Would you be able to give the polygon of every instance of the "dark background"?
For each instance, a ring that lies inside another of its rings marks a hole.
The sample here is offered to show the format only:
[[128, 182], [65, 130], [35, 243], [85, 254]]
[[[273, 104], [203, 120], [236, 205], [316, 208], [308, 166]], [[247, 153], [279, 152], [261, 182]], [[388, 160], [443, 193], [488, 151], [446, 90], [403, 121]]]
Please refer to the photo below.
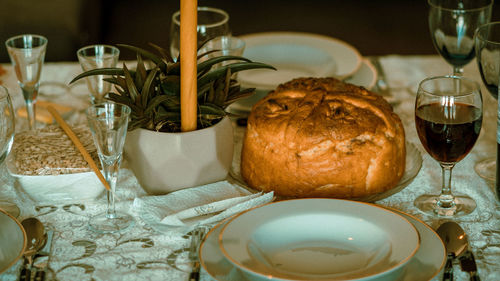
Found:
[[[428, 5], [426, 0], [291, 0], [198, 0], [198, 6], [211, 6], [226, 10], [230, 16], [229, 23], [234, 35], [268, 31], [293, 31], [317, 33], [341, 39], [353, 45], [364, 55], [407, 54], [436, 54], [429, 34], [427, 22]], [[0, 62], [9, 62], [4, 43], [11, 36], [26, 33], [42, 34], [49, 39], [46, 61], [76, 61], [76, 50], [85, 45], [100, 43], [112, 44], [123, 43], [148, 48], [148, 41], [168, 49], [168, 37], [171, 16], [179, 7], [180, 0], [0, 0]], [[492, 21], [500, 19], [500, 6], [494, 4]], [[130, 52], [122, 52], [120, 59], [135, 59], [134, 54]]]

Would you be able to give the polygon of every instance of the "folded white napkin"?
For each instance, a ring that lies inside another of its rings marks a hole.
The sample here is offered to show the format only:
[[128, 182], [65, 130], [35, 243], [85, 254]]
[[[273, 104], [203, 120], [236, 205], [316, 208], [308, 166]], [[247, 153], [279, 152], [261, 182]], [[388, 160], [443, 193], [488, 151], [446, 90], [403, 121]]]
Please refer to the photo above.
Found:
[[265, 193], [252, 193], [246, 189], [237, 185], [234, 185], [226, 181], [221, 181], [212, 184], [180, 190], [166, 195], [158, 196], [146, 196], [135, 199], [132, 207], [145, 222], [154, 229], [161, 232], [175, 234], [186, 233], [200, 225], [206, 225], [210, 226], [235, 214], [272, 201], [274, 197], [273, 192]]

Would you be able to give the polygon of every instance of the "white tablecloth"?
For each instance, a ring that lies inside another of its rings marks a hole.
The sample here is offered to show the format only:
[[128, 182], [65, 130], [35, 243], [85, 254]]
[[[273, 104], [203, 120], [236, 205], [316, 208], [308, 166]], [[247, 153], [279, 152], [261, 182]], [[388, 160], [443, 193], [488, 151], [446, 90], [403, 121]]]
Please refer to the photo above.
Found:
[[[131, 206], [134, 198], [146, 195], [129, 170], [122, 168], [117, 190], [118, 195], [123, 199], [118, 205], [118, 209], [131, 213], [136, 217], [136, 226], [126, 233], [101, 235], [87, 229], [88, 217], [105, 210], [105, 199], [103, 195], [95, 201], [58, 203], [50, 202], [33, 202], [18, 186], [13, 184], [13, 179], [2, 169], [2, 179], [4, 183], [0, 189], [0, 198], [17, 204], [21, 209], [20, 219], [30, 216], [35, 216], [55, 230], [50, 267], [53, 276], [60, 280], [187, 280], [190, 268], [187, 262], [187, 248], [189, 244], [189, 236], [168, 236], [156, 232], [142, 220]], [[478, 141], [470, 154], [463, 160], [457, 164], [453, 171], [453, 192], [466, 193], [475, 199], [478, 205], [475, 213], [458, 219], [468, 234], [477, 260], [482, 280], [500, 280], [500, 247], [485, 247], [490, 243], [500, 243], [500, 235], [496, 234], [491, 235], [487, 230], [500, 230], [500, 206], [494, 195], [492, 182], [487, 182], [474, 173], [474, 162], [489, 156], [494, 156], [496, 151], [496, 102], [483, 86], [484, 112], [483, 127]], [[437, 56], [393, 56], [381, 57], [381, 61], [398, 105], [394, 108], [403, 121], [408, 141], [414, 143], [422, 153], [423, 165], [419, 173], [410, 185], [400, 192], [376, 203], [387, 206], [391, 206], [417, 216], [435, 228], [446, 219], [422, 215], [411, 203], [421, 193], [439, 193], [442, 176], [438, 163], [425, 152], [418, 139], [414, 124], [414, 99], [419, 81], [429, 76], [449, 74], [452, 68]], [[82, 70], [76, 63], [46, 63], [43, 68], [42, 81], [49, 82], [61, 82], [65, 85]], [[71, 88], [72, 95], [66, 98], [60, 97], [58, 101], [68, 102], [80, 108], [85, 108], [87, 99], [86, 86], [83, 82]], [[7, 64], [8, 75], [0, 78], [14, 97], [15, 107], [23, 106], [24, 102], [10, 67]], [[21, 265], [21, 261], [0, 276], [0, 280], [16, 280]], [[474, 79], [481, 83], [475, 62], [471, 62], [465, 69], [464, 75]], [[456, 264], [455, 273], [457, 280], [468, 280], [468, 275], [462, 272]], [[243, 129], [237, 128], [236, 133], [241, 134]], [[207, 275], [203, 274], [201, 279], [208, 279]]]

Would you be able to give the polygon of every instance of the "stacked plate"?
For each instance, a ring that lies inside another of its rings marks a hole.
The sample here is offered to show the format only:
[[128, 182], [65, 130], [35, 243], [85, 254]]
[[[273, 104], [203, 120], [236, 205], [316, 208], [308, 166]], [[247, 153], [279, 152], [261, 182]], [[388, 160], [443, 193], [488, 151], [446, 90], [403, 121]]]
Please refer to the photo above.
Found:
[[244, 88], [256, 88], [256, 94], [246, 99], [241, 100], [231, 105], [229, 109], [234, 112], [248, 112], [256, 102], [280, 84], [299, 77], [335, 77], [369, 89], [375, 84], [377, 74], [375, 69], [369, 61], [363, 58], [355, 48], [347, 43], [337, 39], [320, 35], [306, 33], [284, 32], [270, 32], [245, 35], [240, 37], [245, 41], [246, 45], [243, 56], [252, 60], [273, 65], [278, 71], [264, 69], [250, 70], [239, 73], [238, 79]]
[[18, 261], [22, 256], [26, 246], [27, 240], [25, 231], [21, 224], [12, 216], [0, 208], [0, 274], [4, 272]]
[[200, 257], [203, 268], [216, 280], [412, 280], [430, 280], [442, 270], [446, 256], [444, 246], [435, 232], [429, 227], [415, 218], [395, 210], [390, 210], [366, 203], [335, 199], [297, 199], [268, 204], [240, 214], [214, 228], [207, 236], [200, 249]]

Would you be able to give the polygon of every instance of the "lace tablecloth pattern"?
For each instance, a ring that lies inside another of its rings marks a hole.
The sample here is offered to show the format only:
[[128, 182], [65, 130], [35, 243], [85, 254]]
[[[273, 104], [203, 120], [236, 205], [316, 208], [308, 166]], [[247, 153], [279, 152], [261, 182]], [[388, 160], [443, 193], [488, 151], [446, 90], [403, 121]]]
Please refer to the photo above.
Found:
[[[15, 202], [21, 209], [20, 219], [34, 215], [47, 226], [54, 229], [51, 258], [49, 263], [50, 279], [61, 280], [188, 280], [190, 268], [188, 258], [189, 236], [160, 233], [142, 221], [132, 204], [135, 198], [146, 196], [131, 171], [125, 168], [121, 170], [117, 191], [120, 201], [117, 205], [118, 209], [133, 214], [136, 220], [135, 226], [127, 232], [116, 234], [97, 234], [87, 229], [88, 217], [105, 210], [105, 197], [101, 196], [95, 200], [83, 202], [35, 202], [18, 186], [2, 165], [0, 196], [1, 200]], [[457, 219], [469, 236], [482, 280], [500, 280], [500, 205], [494, 194], [492, 182], [485, 181], [474, 172], [474, 164], [479, 160], [496, 154], [496, 102], [482, 85], [484, 105], [483, 127], [478, 141], [469, 155], [455, 166], [453, 173], [453, 192], [468, 194], [476, 200], [477, 208], [474, 213]], [[375, 203], [393, 207], [418, 217], [435, 229], [447, 219], [423, 215], [413, 205], [413, 200], [421, 193], [439, 193], [441, 178], [439, 165], [425, 151], [419, 142], [414, 123], [414, 101], [418, 83], [426, 77], [450, 74], [452, 69], [439, 56], [401, 56], [393, 55], [380, 58], [396, 103], [395, 110], [403, 121], [408, 141], [416, 145], [424, 158], [422, 168], [411, 184], [398, 193]], [[78, 63], [45, 63], [42, 72], [42, 83], [63, 88], [66, 94], [53, 96], [48, 93], [46, 97], [56, 102], [70, 104], [79, 110], [86, 107], [88, 98], [85, 83], [79, 83], [67, 88], [69, 81], [81, 71]], [[13, 96], [15, 108], [23, 106], [24, 102], [11, 67], [5, 64], [7, 74], [1, 79]], [[0, 276], [0, 280], [17, 280], [22, 261]], [[475, 61], [466, 66], [464, 74], [482, 84]], [[468, 275], [455, 265], [456, 280], [468, 280]], [[241, 139], [244, 129], [235, 126], [236, 139]], [[210, 280], [209, 276], [202, 272], [202, 280]], [[75, 121], [83, 116], [76, 114]], [[18, 130], [24, 129], [21, 121]]]

